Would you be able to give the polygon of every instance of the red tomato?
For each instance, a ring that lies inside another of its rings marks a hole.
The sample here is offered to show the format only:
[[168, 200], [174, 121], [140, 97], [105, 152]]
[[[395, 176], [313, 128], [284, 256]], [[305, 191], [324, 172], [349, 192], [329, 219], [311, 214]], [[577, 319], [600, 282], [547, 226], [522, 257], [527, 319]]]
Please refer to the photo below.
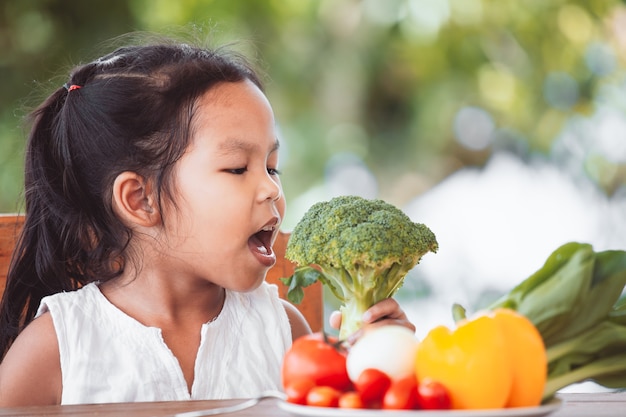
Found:
[[393, 381], [383, 397], [382, 409], [399, 410], [405, 410], [418, 409], [419, 407], [417, 387], [417, 381], [415, 376], [411, 376]]
[[286, 401], [295, 404], [306, 405], [307, 396], [309, 392], [316, 385], [313, 381], [309, 379], [298, 379], [290, 382], [285, 388], [285, 393], [287, 397]]
[[451, 409], [451, 401], [449, 393], [443, 384], [440, 383], [429, 378], [425, 378], [419, 383], [417, 388], [419, 405], [421, 409], [433, 410], [446, 409]]
[[339, 398], [338, 405], [339, 408], [360, 409], [365, 408], [365, 405], [359, 393], [354, 391], [349, 391], [341, 394]]
[[284, 357], [282, 367], [282, 379], [283, 387], [287, 387], [293, 381], [300, 379], [309, 379], [317, 386], [329, 386], [342, 391], [348, 391], [352, 386], [346, 368], [346, 351], [338, 346], [336, 338], [326, 337], [321, 333], [315, 333], [297, 338]]
[[387, 374], [377, 369], [371, 368], [363, 370], [354, 383], [355, 388], [360, 394], [364, 402], [368, 404], [375, 402], [380, 402], [391, 384], [391, 380]]
[[340, 397], [342, 393], [338, 390], [332, 387], [328, 386], [314, 386], [308, 393], [307, 398], [306, 405], [312, 406], [323, 407], [338, 407]]

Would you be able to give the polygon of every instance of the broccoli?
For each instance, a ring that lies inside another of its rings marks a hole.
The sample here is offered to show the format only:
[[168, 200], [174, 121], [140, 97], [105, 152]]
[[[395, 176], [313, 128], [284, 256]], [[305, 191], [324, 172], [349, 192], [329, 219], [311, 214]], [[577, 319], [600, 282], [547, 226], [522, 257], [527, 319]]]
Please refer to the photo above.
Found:
[[362, 326], [361, 317], [366, 310], [377, 302], [394, 295], [401, 286], [406, 275], [428, 251], [437, 252], [438, 246], [434, 233], [423, 224], [415, 223], [401, 210], [382, 200], [371, 200], [355, 196], [340, 196], [327, 201], [316, 203], [308, 210], [294, 228], [287, 245], [285, 257], [297, 266], [292, 276], [282, 280], [289, 287], [288, 299], [297, 304], [303, 297], [302, 287], [310, 285], [318, 280], [328, 287], [341, 303], [342, 321], [339, 336], [342, 340]]

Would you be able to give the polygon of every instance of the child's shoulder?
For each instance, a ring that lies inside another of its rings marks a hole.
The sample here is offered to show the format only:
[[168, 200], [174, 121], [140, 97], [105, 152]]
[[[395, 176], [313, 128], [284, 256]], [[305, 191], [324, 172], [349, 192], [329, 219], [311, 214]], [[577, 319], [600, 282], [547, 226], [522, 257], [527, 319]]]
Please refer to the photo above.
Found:
[[[56, 335], [51, 315], [48, 313], [44, 313], [32, 321], [19, 335], [7, 353], [0, 367], [0, 381], [4, 381], [0, 403], [11, 396], [11, 401], [20, 401], [15, 397], [26, 392], [31, 396], [27, 400], [32, 403], [37, 402], [39, 397], [43, 403], [57, 402], [60, 397], [61, 377], [60, 358]], [[10, 396], [7, 391], [12, 391]]]
[[68, 306], [77, 306], [81, 309], [92, 304], [101, 294], [97, 283], [90, 283], [76, 290], [60, 292], [43, 298], [40, 303], [36, 316], [37, 317], [50, 311], [51, 307]]

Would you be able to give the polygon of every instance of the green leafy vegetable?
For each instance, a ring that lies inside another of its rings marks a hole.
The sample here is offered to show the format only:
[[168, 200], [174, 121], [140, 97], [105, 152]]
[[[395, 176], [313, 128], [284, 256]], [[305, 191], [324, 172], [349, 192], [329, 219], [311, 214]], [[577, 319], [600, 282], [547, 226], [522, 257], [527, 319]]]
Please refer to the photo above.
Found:
[[285, 257], [299, 265], [292, 276], [283, 280], [289, 287], [288, 298], [297, 304], [302, 298], [302, 288], [318, 280], [328, 287], [342, 304], [342, 323], [339, 336], [342, 340], [360, 328], [362, 315], [370, 307], [381, 300], [392, 296], [401, 286], [407, 273], [418, 263], [424, 254], [438, 250], [436, 238], [432, 231], [423, 224], [412, 222], [406, 214], [394, 206], [381, 200], [370, 200], [355, 196], [343, 196], [313, 205], [304, 215], [292, 231], [287, 247]]
[[[541, 334], [547, 350], [548, 364], [548, 379], [544, 393], [544, 399], [548, 399], [560, 389], [574, 383], [591, 380], [607, 387], [616, 388], [626, 388], [626, 300], [622, 295], [626, 281], [626, 252], [617, 250], [595, 252], [590, 244], [570, 242], [556, 249], [548, 258], [542, 268], [522, 282], [488, 308], [493, 309], [500, 307], [511, 308], [523, 314], [533, 322]], [[464, 317], [464, 310], [458, 305], [453, 307], [453, 315], [456, 320]]]

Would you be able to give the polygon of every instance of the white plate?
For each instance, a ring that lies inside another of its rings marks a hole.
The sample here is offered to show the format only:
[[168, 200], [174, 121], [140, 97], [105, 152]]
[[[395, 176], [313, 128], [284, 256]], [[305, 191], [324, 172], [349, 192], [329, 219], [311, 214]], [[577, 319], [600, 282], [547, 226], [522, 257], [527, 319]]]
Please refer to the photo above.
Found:
[[392, 417], [396, 416], [407, 417], [536, 417], [545, 416], [557, 410], [561, 405], [561, 400], [554, 398], [547, 403], [537, 407], [526, 407], [480, 410], [385, 410], [363, 409], [348, 409], [304, 406], [281, 401], [279, 403], [279, 407], [285, 411], [300, 416], [339, 417]]

